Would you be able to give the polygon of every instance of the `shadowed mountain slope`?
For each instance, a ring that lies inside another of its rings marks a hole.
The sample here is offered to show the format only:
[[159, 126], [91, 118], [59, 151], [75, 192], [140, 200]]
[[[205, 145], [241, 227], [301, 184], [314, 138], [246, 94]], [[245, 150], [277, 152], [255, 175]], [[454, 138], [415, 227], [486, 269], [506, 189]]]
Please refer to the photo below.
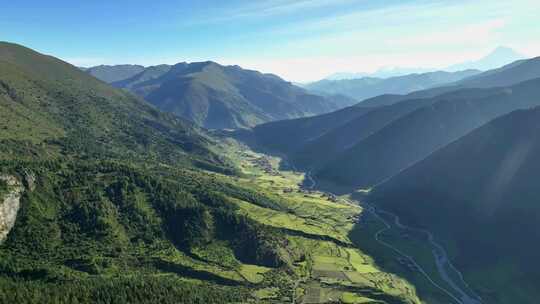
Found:
[[[254, 134], [261, 144], [283, 153], [287, 153], [299, 166], [306, 168], [322, 167], [326, 161], [337, 157], [339, 153], [353, 146], [367, 137], [375, 133], [395, 120], [423, 107], [430, 105], [444, 99], [454, 99], [479, 98], [491, 94], [489, 90], [477, 89], [467, 89], [468, 86], [461, 86], [457, 86], [435, 88], [428, 90], [414, 92], [407, 95], [383, 95], [360, 103], [356, 106], [343, 109], [333, 113], [326, 114], [320, 119], [315, 116], [300, 121], [303, 127], [299, 128], [297, 122], [280, 121], [261, 125], [256, 128]], [[489, 71], [462, 81], [464, 83], [471, 83], [471, 87], [478, 86], [482, 87], [497, 83], [515, 84], [519, 80], [527, 80], [536, 75], [540, 76], [539, 60], [535, 59], [519, 61], [499, 69]], [[304, 135], [300, 137], [292, 136], [291, 140], [285, 139], [278, 134], [296, 134], [300, 131]], [[364, 113], [367, 107], [374, 108], [367, 115], [355, 116], [355, 113]], [[357, 107], [363, 108], [358, 112]]]
[[478, 96], [470, 96], [464, 95], [453, 98], [442, 96], [434, 103], [419, 109], [394, 121], [344, 152], [326, 165], [317, 175], [322, 178], [349, 185], [353, 187], [370, 187], [398, 173], [404, 169], [476, 128], [499, 116], [518, 109], [524, 109], [540, 105], [540, 79], [535, 79], [510, 87], [479, 90]]
[[341, 126], [354, 119], [373, 111], [373, 108], [364, 108], [357, 106], [350, 107], [327, 114], [319, 115], [318, 116], [273, 122], [260, 125], [253, 128], [253, 133], [258, 143], [272, 150], [283, 153], [292, 153], [313, 140]]
[[475, 289], [480, 293], [486, 303], [534, 303], [540, 295], [536, 284], [540, 279], [540, 264], [537, 258], [540, 253], [540, 203], [540, 192], [537, 182], [540, 177], [540, 108], [529, 110], [519, 110], [496, 119], [436, 152], [424, 160], [405, 170], [374, 189], [368, 198], [382, 208], [399, 214], [403, 221], [415, 226], [428, 228], [451, 247], [452, 257]]

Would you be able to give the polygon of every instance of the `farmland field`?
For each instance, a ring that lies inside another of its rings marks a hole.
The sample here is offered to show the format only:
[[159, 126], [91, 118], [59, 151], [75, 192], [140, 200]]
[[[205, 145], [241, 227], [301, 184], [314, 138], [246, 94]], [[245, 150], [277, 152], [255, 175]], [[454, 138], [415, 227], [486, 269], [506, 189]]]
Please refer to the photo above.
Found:
[[[302, 186], [305, 177], [305, 173], [283, 170], [284, 166], [280, 158], [258, 153], [239, 145], [229, 144], [226, 151], [237, 163], [243, 172], [243, 176], [234, 182], [255, 189], [271, 197], [278, 194], [286, 211], [275, 210], [258, 206], [236, 199], [230, 199], [239, 207], [238, 212], [264, 224], [284, 231], [290, 244], [305, 253], [305, 260], [292, 264], [295, 274], [286, 278], [294, 291], [288, 293], [267, 289], [260, 289], [256, 293], [261, 301], [289, 302], [302, 303], [327, 303], [339, 301], [345, 303], [421, 303], [413, 286], [400, 276], [382, 271], [373, 258], [354, 245], [349, 236], [352, 229], [362, 217], [363, 209], [357, 204], [348, 199], [309, 189]], [[264, 285], [265, 279], [275, 279], [274, 272], [269, 273], [243, 265], [240, 272], [249, 280]], [[284, 294], [289, 296], [284, 299]]]

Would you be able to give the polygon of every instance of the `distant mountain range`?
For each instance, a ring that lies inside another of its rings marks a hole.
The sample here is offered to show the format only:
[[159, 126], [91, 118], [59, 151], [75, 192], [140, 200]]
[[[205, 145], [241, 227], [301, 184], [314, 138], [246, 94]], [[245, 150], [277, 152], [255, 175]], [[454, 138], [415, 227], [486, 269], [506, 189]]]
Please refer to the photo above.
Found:
[[372, 73], [361, 73], [345, 72], [341, 72], [335, 73], [323, 79], [326, 80], [344, 80], [357, 79], [366, 77], [371, 78], [387, 78], [401, 76], [411, 74], [421, 74], [430, 72], [434, 72], [434, 69], [422, 68], [410, 68], [390, 67], [382, 68]]
[[[160, 109], [190, 120], [202, 126], [212, 129], [222, 129], [248, 127], [271, 121], [310, 116], [329, 112], [357, 103], [355, 99], [335, 94], [322, 96], [310, 93], [272, 74], [264, 74], [234, 66], [223, 66], [213, 62], [201, 62], [197, 63], [180, 63], [173, 66], [163, 65], [144, 68], [137, 73], [138, 66], [102, 66], [86, 70], [116, 87], [126, 89], [145, 99]], [[113, 78], [117, 79], [114, 81], [106, 81]]]
[[123, 80], [132, 77], [137, 74], [142, 72], [146, 67], [139, 65], [125, 65], [103, 65], [87, 68], [82, 68], [82, 70], [99, 79], [108, 83]]
[[[525, 59], [524, 55], [518, 53], [510, 48], [501, 46], [495, 49], [486, 56], [479, 59], [452, 65], [442, 69], [442, 71], [454, 72], [468, 70], [478, 70], [485, 71], [501, 67], [517, 60]], [[422, 74], [435, 71], [437, 69], [419, 68], [384, 67], [372, 73], [363, 73], [343, 72], [335, 73], [325, 78], [324, 80], [348, 80], [368, 77], [369, 78], [388, 78], [413, 74]]]
[[362, 106], [367, 107], [388, 105], [409, 99], [420, 98], [430, 98], [448, 92], [454, 91], [461, 88], [487, 88], [501, 86], [507, 86], [538, 77], [540, 77], [539, 69], [540, 67], [540, 60], [535, 58], [527, 60], [519, 60], [499, 68], [495, 69], [470, 77], [464, 79], [460, 81], [431, 89], [413, 92], [405, 95], [387, 94], [368, 99], [362, 102]]
[[468, 67], [486, 68], [521, 56], [510, 49], [500, 47], [486, 57], [474, 62], [454, 66], [448, 69], [455, 70], [461, 65], [465, 70], [453, 72], [434, 71], [389, 77], [415, 71], [428, 71], [424, 69], [382, 69], [373, 75], [382, 77], [363, 77], [359, 79], [333, 80], [323, 80], [299, 87], [276, 76], [243, 69], [237, 66], [223, 66], [213, 62], [184, 63], [146, 67], [138, 65], [104, 65], [82, 69], [88, 73], [116, 87], [128, 90], [145, 99], [160, 109], [192, 121], [201, 126], [211, 129], [223, 129], [246, 128], [273, 121], [305, 117], [327, 113], [355, 104], [359, 101], [366, 100], [366, 106], [389, 104], [401, 98], [396, 96], [443, 86], [449, 86], [480, 73], [479, 69], [466, 69]]
[[336, 94], [344, 95], [358, 100], [362, 100], [384, 94], [405, 94], [451, 83], [480, 73], [480, 70], [467, 70], [458, 72], [445, 72], [441, 71], [418, 74], [412, 74], [384, 79], [380, 78], [365, 77], [357, 79], [343, 80], [323, 80], [303, 86], [314, 93]]
[[[290, 121], [283, 121], [257, 126], [254, 130], [254, 134], [259, 143], [275, 150], [288, 154], [297, 166], [313, 170], [315, 175], [321, 179], [332, 180], [351, 187], [370, 187], [393, 175], [468, 132], [496, 117], [521, 108], [526, 108], [540, 104], [539, 99], [529, 97], [540, 95], [537, 91], [538, 82], [532, 79], [540, 78], [540, 58], [516, 62], [499, 69], [485, 72], [458, 82], [452, 86], [420, 91], [405, 95], [390, 95], [373, 98], [356, 106], [321, 116]], [[278, 138], [277, 134], [293, 134], [290, 140]]]
[[451, 71], [458, 71], [470, 69], [475, 69], [485, 71], [498, 68], [508, 64], [515, 61], [521, 60], [527, 58], [523, 55], [518, 53], [512, 49], [507, 47], [498, 47], [486, 56], [477, 60], [462, 63], [449, 66], [444, 70]]

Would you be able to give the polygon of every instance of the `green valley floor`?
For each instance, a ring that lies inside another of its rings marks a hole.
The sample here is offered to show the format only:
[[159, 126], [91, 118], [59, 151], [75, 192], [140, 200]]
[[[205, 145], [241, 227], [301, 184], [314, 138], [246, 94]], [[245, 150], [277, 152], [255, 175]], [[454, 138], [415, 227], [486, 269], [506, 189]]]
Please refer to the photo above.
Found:
[[[305, 253], [304, 261], [292, 264], [293, 273], [288, 276], [288, 288], [294, 289], [292, 293], [270, 287], [257, 290], [254, 294], [259, 301], [301, 303], [453, 303], [461, 304], [480, 303], [464, 281], [459, 272], [449, 263], [437, 264], [437, 254], [441, 257], [443, 253], [431, 243], [428, 234], [402, 225], [393, 215], [374, 210], [372, 206], [362, 202], [362, 192], [344, 196], [336, 196], [330, 193], [313, 190], [315, 182], [307, 173], [297, 172], [284, 160], [278, 157], [256, 152], [232, 140], [223, 147], [227, 155], [235, 161], [243, 173], [241, 178], [235, 178], [236, 183], [255, 189], [268, 196], [279, 196], [287, 211], [278, 211], [261, 207], [239, 200], [235, 200], [240, 212], [256, 221], [279, 229], [285, 233], [289, 242]], [[262, 270], [258, 274], [263, 285], [268, 276]]]
[[[291, 265], [293, 272], [288, 275], [288, 288], [293, 289], [289, 294], [274, 287], [261, 288], [254, 293], [258, 301], [300, 303], [421, 303], [413, 286], [400, 276], [383, 270], [379, 267], [372, 257], [355, 245], [350, 237], [352, 231], [364, 214], [363, 208], [349, 199], [310, 189], [302, 185], [306, 177], [304, 173], [279, 169], [285, 166], [280, 158], [254, 152], [237, 143], [229, 143], [226, 148], [229, 156], [235, 160], [243, 172], [243, 177], [237, 178], [236, 182], [247, 187], [257, 189], [268, 196], [279, 196], [282, 203], [288, 208], [285, 212], [264, 208], [239, 200], [235, 200], [240, 212], [261, 223], [282, 230], [287, 236], [288, 241], [304, 253], [304, 259]], [[270, 276], [263, 273], [265, 269], [260, 269], [259, 275], [263, 284]]]

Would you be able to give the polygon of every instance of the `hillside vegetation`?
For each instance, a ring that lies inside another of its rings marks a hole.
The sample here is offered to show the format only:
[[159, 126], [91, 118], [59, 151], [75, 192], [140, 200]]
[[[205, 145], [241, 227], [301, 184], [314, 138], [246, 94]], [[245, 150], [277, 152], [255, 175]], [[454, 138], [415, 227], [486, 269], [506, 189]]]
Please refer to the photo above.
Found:
[[[194, 124], [160, 111], [128, 93], [114, 88], [62, 61], [13, 44], [0, 43], [0, 175], [13, 178], [22, 185], [20, 205], [14, 226], [0, 246], [0, 302], [15, 303], [280, 303], [298, 301], [324, 303], [340, 298], [349, 303], [420, 303], [414, 287], [400, 276], [380, 270], [371, 257], [354, 247], [348, 236], [360, 207], [324, 194], [301, 189], [302, 175], [294, 172], [280, 173], [276, 161], [262, 162], [245, 155], [231, 142], [220, 143]], [[0, 183], [1, 202], [10, 190], [6, 183]], [[323, 223], [315, 221], [321, 215], [327, 217]]]
[[232, 170], [220, 157], [211, 150], [211, 140], [197, 127], [191, 123], [161, 112], [131, 95], [112, 88], [68, 64], [52, 57], [42, 55], [20, 46], [1, 42], [0, 47], [0, 122], [0, 158], [52, 159], [63, 156], [79, 158], [113, 158], [125, 161], [143, 161], [190, 165], [224, 171]]
[[[179, 171], [167, 177], [156, 177], [155, 173], [111, 162], [80, 162], [73, 164], [52, 161], [43, 163], [33, 162], [2, 162], [2, 171], [24, 178], [27, 171], [35, 175], [35, 187], [25, 192], [15, 226], [0, 248], [0, 293], [5, 301], [23, 303], [72, 303], [76, 301], [84, 303], [135, 302], [151, 303], [157, 298], [169, 303], [192, 303], [198, 301], [217, 303], [243, 301], [248, 297], [248, 284], [238, 272], [243, 263], [277, 268], [292, 259], [289, 254], [277, 252], [277, 248], [287, 248], [286, 241], [280, 234], [236, 213], [234, 206], [225, 195], [266, 206], [267, 201], [254, 193], [203, 175]], [[206, 260], [205, 251], [213, 243], [212, 255], [221, 257], [221, 264]]]
[[[249, 190], [198, 172], [202, 169], [231, 174], [237, 171], [215, 153], [214, 142], [201, 130], [190, 123], [158, 111], [141, 100], [109, 86], [66, 63], [14, 44], [2, 43], [0, 47], [0, 111], [2, 118], [0, 128], [0, 171], [19, 180], [25, 187], [15, 225], [1, 247], [0, 292], [2, 300], [13, 303], [69, 303], [152, 302], [156, 299], [177, 303], [179, 298], [186, 303], [196, 302], [215, 303], [244, 301], [250, 295], [246, 290], [249, 284], [236, 270], [243, 265], [259, 264], [277, 268], [291, 261], [288, 253], [277, 253], [277, 248], [284, 246], [285, 239], [278, 233], [237, 214], [228, 197], [277, 208], [278, 204]], [[220, 267], [191, 253], [198, 247], [215, 242], [223, 256], [234, 263]]]
[[226, 129], [242, 127], [251, 127], [264, 122], [301, 117], [325, 113], [350, 105], [356, 101], [346, 97], [334, 96], [325, 97], [312, 94], [301, 88], [295, 86], [274, 75], [243, 69], [237, 66], [223, 66], [213, 62], [199, 62], [195, 63], [180, 63], [173, 66], [165, 66], [149, 67], [144, 71], [130, 78], [113, 83], [114, 86], [127, 89], [145, 99], [162, 110], [187, 119], [207, 128], [216, 129]]

